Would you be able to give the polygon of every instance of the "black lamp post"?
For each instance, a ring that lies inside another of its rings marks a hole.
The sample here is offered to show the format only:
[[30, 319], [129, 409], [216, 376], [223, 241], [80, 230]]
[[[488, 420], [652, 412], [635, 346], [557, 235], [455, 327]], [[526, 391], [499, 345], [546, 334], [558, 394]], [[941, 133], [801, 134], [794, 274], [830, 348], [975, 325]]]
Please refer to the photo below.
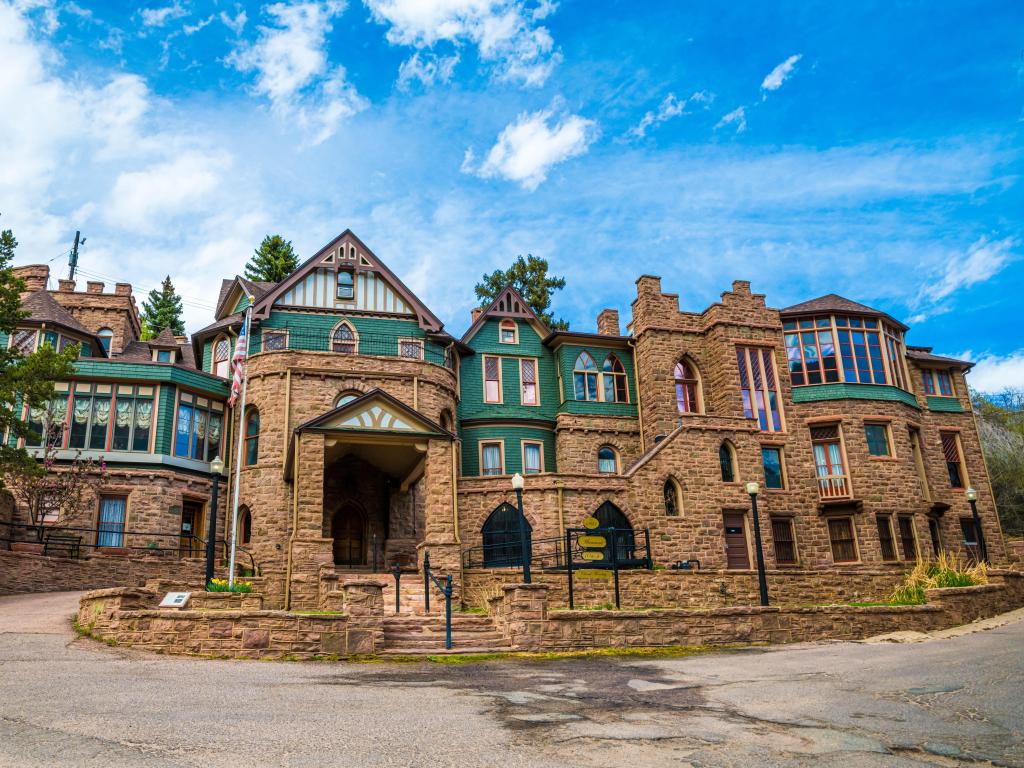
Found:
[[209, 520], [206, 547], [206, 584], [208, 585], [214, 577], [214, 571], [216, 551], [216, 533], [217, 511], [219, 478], [223, 470], [223, 462], [218, 455], [210, 464], [211, 472], [211, 496]]
[[512, 478], [511, 482], [517, 498], [518, 520], [521, 544], [521, 557], [523, 569], [523, 575], [524, 583], [528, 584], [532, 583], [531, 577], [529, 544], [527, 530], [527, 524], [523, 509], [523, 504], [522, 493], [525, 483], [523, 476], [517, 472]]
[[746, 490], [751, 499], [756, 559], [757, 564], [760, 601], [761, 606], [768, 606], [769, 602], [762, 543], [757, 505], [757, 496], [759, 492], [759, 484], [755, 481], [746, 483]]
[[977, 538], [977, 542], [979, 558], [981, 562], [988, 562], [986, 545], [980, 517], [977, 508], [977, 491], [973, 488], [968, 488], [965, 492], [966, 497], [970, 505]]

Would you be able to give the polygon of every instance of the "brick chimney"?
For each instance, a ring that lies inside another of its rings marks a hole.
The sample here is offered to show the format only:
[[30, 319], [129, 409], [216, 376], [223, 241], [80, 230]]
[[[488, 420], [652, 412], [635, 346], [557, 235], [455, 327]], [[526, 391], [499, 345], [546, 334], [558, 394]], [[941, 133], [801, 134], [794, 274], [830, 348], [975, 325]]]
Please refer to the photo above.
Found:
[[64, 279], [60, 279], [58, 282], [58, 292], [75, 292], [76, 284], [74, 280]]
[[104, 289], [104, 283], [100, 281], [87, 281], [87, 292], [94, 294], [102, 294]]
[[483, 309], [479, 308], [475, 308], [471, 310], [471, 323], [475, 323], [476, 321], [483, 312]]
[[14, 275], [26, 282], [26, 292], [37, 292], [35, 291], [46, 289], [49, 275], [49, 266], [44, 264], [42, 265], [28, 265], [14, 268]]
[[131, 295], [132, 291], [132, 287], [130, 283], [115, 283], [115, 294], [121, 296], [127, 296]]
[[597, 317], [597, 330], [599, 335], [620, 336], [619, 314], [616, 309], [606, 308], [601, 311]]
[[742, 280], [734, 280], [732, 283], [732, 290], [733, 294], [751, 296], [750, 281]]

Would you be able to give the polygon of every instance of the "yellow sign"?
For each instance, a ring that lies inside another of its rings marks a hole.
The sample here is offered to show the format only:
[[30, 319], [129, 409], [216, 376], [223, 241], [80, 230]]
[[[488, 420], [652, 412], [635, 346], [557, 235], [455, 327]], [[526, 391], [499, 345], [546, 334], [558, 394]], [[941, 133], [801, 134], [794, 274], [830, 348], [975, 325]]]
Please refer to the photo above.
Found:
[[606, 540], [604, 536], [588, 535], [579, 536], [578, 541], [579, 545], [584, 548], [604, 548], [606, 545]]
[[595, 518], [591, 516], [586, 518], [582, 522], [583, 527], [592, 530], [600, 527], [600, 522]]
[[599, 561], [604, 559], [604, 552], [601, 550], [596, 550], [594, 551], [584, 551], [581, 556], [583, 560], [590, 561]]
[[574, 576], [581, 579], [607, 579], [612, 577], [612, 571], [605, 569], [583, 569], [573, 571]]

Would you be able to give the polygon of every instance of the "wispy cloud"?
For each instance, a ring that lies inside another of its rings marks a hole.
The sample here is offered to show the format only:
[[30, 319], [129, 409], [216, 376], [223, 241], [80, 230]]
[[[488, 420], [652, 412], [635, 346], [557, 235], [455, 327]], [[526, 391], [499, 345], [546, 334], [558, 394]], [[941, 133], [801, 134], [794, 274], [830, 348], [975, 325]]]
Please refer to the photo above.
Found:
[[345, 3], [337, 0], [325, 2], [276, 3], [263, 9], [275, 26], [260, 26], [258, 39], [252, 44], [243, 44], [228, 57], [228, 62], [241, 72], [256, 72], [255, 92], [268, 98], [275, 112], [283, 118], [295, 120], [310, 132], [312, 144], [321, 143], [335, 133], [341, 122], [366, 108], [368, 103], [347, 80], [346, 69], [340, 65], [330, 66], [326, 48], [326, 35], [332, 28], [331, 21], [345, 10]]
[[741, 106], [723, 116], [715, 126], [716, 131], [717, 130], [734, 124], [736, 133], [741, 133], [745, 131], [747, 126], [746, 115], [746, 108]]
[[443, 41], [456, 46], [467, 44], [476, 46], [481, 60], [492, 65], [498, 78], [520, 83], [526, 86], [540, 86], [546, 81], [561, 58], [548, 29], [539, 23], [556, 9], [554, 3], [547, 0], [532, 2], [528, 0], [364, 0], [375, 22], [388, 25], [387, 38], [391, 44], [427, 49]]
[[225, 11], [221, 11], [219, 15], [220, 21], [232, 31], [236, 35], [241, 35], [247, 22], [248, 18], [245, 10], [236, 5], [236, 13], [233, 17]]
[[686, 99], [678, 99], [674, 93], [669, 93], [663, 100], [656, 111], [647, 111], [637, 125], [629, 129], [626, 136], [634, 138], [643, 138], [650, 128], [658, 126], [667, 121], [684, 114], [686, 107], [692, 103], [702, 105], [706, 110], [714, 99], [714, 95], [704, 91], [697, 91]]
[[947, 300], [957, 292], [987, 281], [999, 273], [1011, 262], [1020, 256], [1015, 250], [1019, 243], [1013, 236], [992, 241], [987, 235], [978, 239], [964, 251], [951, 254], [941, 268], [928, 278], [928, 282], [920, 290], [917, 301], [918, 310], [911, 318], [911, 322], [920, 322], [951, 310]]
[[165, 26], [168, 22], [188, 15], [188, 11], [177, 2], [172, 5], [154, 8], [144, 8], [139, 11], [139, 16], [144, 27], [157, 28]]
[[546, 178], [551, 168], [571, 158], [584, 154], [597, 136], [596, 123], [577, 115], [565, 115], [553, 123], [554, 112], [549, 110], [520, 114], [515, 121], [505, 127], [481, 164], [474, 168], [474, 153], [468, 149], [462, 168], [483, 178], [500, 177], [520, 184], [525, 190], [535, 190]]
[[399, 87], [404, 90], [409, 88], [413, 81], [418, 81], [428, 87], [438, 83], [445, 83], [449, 81], [460, 58], [458, 53], [444, 57], [431, 53], [417, 52], [400, 65], [398, 81]]
[[973, 388], [986, 393], [995, 394], [1011, 388], [1020, 389], [1024, 384], [1024, 347], [1003, 356], [992, 354], [975, 355], [970, 350], [962, 353], [956, 357], [974, 362], [976, 366], [968, 373], [968, 382]]
[[774, 91], [780, 88], [791, 75], [796, 65], [802, 57], [802, 54], [794, 54], [778, 65], [764, 78], [761, 84], [762, 91]]

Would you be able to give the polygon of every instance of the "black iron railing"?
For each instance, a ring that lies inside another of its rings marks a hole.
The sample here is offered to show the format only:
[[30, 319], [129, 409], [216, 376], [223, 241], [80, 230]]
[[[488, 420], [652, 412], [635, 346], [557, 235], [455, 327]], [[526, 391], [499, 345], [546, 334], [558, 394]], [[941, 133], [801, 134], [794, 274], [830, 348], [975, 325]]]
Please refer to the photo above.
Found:
[[[509, 534], [508, 540], [467, 549], [463, 553], [463, 568], [522, 568], [521, 547], [516, 534]], [[650, 555], [650, 533], [648, 529], [601, 529], [607, 531], [616, 530], [617, 563], [620, 568], [653, 568]], [[566, 538], [559, 536], [530, 541], [530, 557], [531, 567], [542, 570], [561, 570], [566, 568]], [[574, 561], [581, 560], [584, 549], [579, 543], [579, 536], [586, 534], [574, 533], [567, 537]], [[601, 560], [592, 561], [594, 568], [607, 568], [613, 559], [609, 544]]]
[[[453, 582], [451, 574], [447, 575], [443, 584], [432, 572], [430, 564], [429, 551], [424, 551], [423, 567], [424, 575], [424, 597], [425, 613], [430, 614], [430, 590], [431, 584], [437, 588], [445, 598], [445, 646], [449, 651], [452, 647], [451, 625]], [[396, 576], [396, 593], [398, 586], [398, 581]]]
[[361, 333], [357, 336], [339, 335], [335, 332], [315, 332], [305, 328], [285, 326], [278, 328], [258, 328], [254, 330], [250, 346], [250, 353], [289, 350], [328, 352], [344, 355], [397, 357], [425, 361], [449, 368], [454, 366], [451, 344], [440, 343], [424, 338], [406, 337], [399, 333], [393, 335]]

